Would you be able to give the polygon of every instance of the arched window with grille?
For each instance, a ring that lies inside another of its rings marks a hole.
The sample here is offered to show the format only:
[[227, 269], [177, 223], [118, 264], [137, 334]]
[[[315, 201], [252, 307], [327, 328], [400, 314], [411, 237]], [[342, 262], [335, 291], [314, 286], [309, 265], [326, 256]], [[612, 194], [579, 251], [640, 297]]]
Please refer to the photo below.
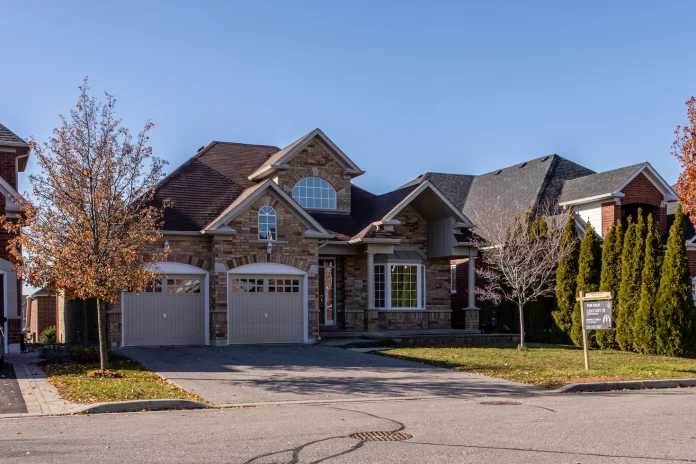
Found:
[[276, 211], [271, 206], [264, 206], [259, 210], [258, 217], [258, 236], [259, 240], [266, 240], [273, 241], [277, 239], [277, 220]]
[[316, 209], [333, 210], [337, 209], [336, 192], [334, 188], [326, 181], [320, 178], [313, 177], [303, 179], [296, 184], [293, 189], [292, 194], [293, 199], [299, 203], [304, 209]]

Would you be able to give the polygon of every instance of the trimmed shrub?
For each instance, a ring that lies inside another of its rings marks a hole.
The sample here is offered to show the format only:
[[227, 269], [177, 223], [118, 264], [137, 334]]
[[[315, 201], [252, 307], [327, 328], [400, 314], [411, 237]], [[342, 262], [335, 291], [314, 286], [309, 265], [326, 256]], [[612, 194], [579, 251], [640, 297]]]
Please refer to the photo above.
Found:
[[86, 364], [99, 363], [100, 360], [99, 355], [99, 351], [93, 348], [84, 346], [70, 346], [67, 351], [69, 358], [72, 362], [80, 364]]
[[57, 340], [56, 326], [49, 326], [42, 331], [39, 337], [39, 343], [44, 344], [56, 344]]
[[[621, 257], [623, 241], [623, 228], [621, 220], [615, 222], [609, 230], [604, 240], [602, 252], [602, 265], [600, 281], [600, 291], [607, 291], [612, 293], [613, 297], [612, 306], [615, 312], [618, 305], [618, 297], [621, 280]], [[604, 330], [596, 331], [595, 337], [599, 346], [604, 349], [616, 347], [615, 335], [616, 331], [613, 327], [611, 330]]]
[[658, 354], [674, 356], [682, 356], [693, 350], [691, 337], [694, 324], [694, 303], [691, 292], [691, 282], [686, 251], [684, 215], [680, 204], [673, 223], [670, 229], [666, 253], [663, 261], [661, 278], [655, 304], [655, 311], [656, 349]]
[[[577, 279], [577, 292], [595, 292], [599, 289], [601, 269], [601, 252], [600, 240], [590, 223], [588, 223], [580, 249]], [[573, 308], [572, 321], [571, 338], [574, 344], [582, 346], [583, 342], [581, 312], [579, 301], [576, 301]], [[588, 334], [588, 342], [591, 346], [595, 340], [594, 332], [590, 331]]]
[[633, 344], [636, 351], [644, 353], [656, 353], [654, 306], [660, 278], [660, 269], [662, 262], [662, 242], [659, 226], [649, 214], [647, 222], [647, 236], [645, 242], [644, 260], [642, 269], [640, 302], [635, 317], [633, 335]]

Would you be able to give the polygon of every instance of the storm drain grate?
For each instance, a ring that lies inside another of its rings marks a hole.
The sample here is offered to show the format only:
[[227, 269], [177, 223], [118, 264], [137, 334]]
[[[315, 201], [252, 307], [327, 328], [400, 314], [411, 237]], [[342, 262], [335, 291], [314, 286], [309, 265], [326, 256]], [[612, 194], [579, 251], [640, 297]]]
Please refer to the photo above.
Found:
[[523, 403], [512, 401], [485, 401], [478, 404], [485, 405], [509, 406], [520, 405]]
[[405, 433], [401, 432], [379, 431], [375, 431], [373, 432], [362, 432], [351, 434], [350, 437], [351, 438], [362, 441], [400, 441], [407, 440], [414, 437], [412, 435]]

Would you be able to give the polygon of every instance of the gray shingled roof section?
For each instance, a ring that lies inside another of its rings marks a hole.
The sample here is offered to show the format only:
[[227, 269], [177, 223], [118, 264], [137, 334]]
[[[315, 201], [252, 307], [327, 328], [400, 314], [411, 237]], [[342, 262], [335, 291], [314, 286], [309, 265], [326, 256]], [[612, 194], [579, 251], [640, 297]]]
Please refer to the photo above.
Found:
[[421, 177], [421, 181], [430, 180], [457, 208], [462, 209], [473, 182], [476, 176], [470, 175], [449, 174], [441, 173], [434, 173], [430, 172]]
[[640, 163], [612, 170], [589, 175], [566, 181], [559, 199], [560, 203], [578, 200], [615, 192], [640, 168], [646, 163]]
[[557, 207], [565, 182], [568, 180], [590, 175], [595, 173], [595, 172], [569, 160], [557, 155], [551, 155], [554, 161], [551, 169], [546, 179], [546, 183], [538, 199], [536, 209], [553, 214], [558, 214], [561, 210]]
[[28, 147], [27, 142], [26, 142], [11, 131], [6, 127], [0, 123], [0, 146], [24, 147]]

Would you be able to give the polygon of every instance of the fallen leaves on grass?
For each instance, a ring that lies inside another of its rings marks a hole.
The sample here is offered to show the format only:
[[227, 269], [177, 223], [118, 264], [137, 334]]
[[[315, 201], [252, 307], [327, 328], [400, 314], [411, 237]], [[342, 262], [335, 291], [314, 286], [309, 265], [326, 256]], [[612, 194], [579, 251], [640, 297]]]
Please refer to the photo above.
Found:
[[47, 376], [50, 383], [58, 390], [58, 394], [64, 399], [75, 403], [88, 404], [102, 402], [156, 399], [187, 399], [204, 402], [204, 400], [195, 395], [167, 382], [135, 361], [113, 354], [110, 358], [111, 371], [117, 376], [89, 375], [98, 371], [99, 364], [45, 364], [41, 366]]
[[121, 378], [124, 376], [123, 375], [119, 373], [109, 369], [101, 370], [97, 369], [99, 370], [94, 370], [87, 373], [87, 376], [91, 377], [102, 378]]

